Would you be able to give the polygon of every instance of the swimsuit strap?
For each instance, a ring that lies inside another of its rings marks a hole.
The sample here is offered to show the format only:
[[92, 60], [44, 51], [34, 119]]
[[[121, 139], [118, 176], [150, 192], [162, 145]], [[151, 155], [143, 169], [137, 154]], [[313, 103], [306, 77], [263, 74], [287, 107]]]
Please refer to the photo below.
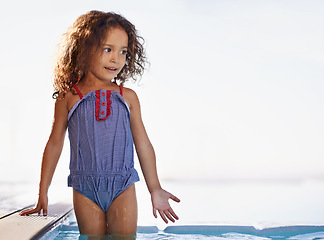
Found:
[[77, 92], [81, 100], [83, 97], [83, 95], [82, 94], [75, 84], [73, 84], [73, 86]]
[[123, 95], [123, 86], [121, 85], [119, 87], [120, 89], [120, 93], [122, 97]]
[[[77, 92], [81, 100], [83, 97], [83, 95], [82, 94], [75, 84], [73, 86]], [[120, 89], [120, 93], [122, 97], [123, 95], [123, 86], [121, 85], [119, 87]]]

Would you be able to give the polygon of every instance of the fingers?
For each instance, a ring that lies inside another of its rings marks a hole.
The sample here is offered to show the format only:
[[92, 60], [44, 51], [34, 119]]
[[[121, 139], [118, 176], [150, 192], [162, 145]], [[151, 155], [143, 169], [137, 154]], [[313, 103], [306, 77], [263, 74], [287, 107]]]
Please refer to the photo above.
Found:
[[42, 207], [37, 207], [33, 209], [27, 209], [19, 213], [20, 216], [30, 215], [31, 214], [38, 213], [38, 215], [42, 214], [40, 213], [43, 212], [43, 216], [47, 216], [47, 207], [41, 208]]
[[168, 223], [168, 219], [172, 222], [173, 222], [174, 224], [175, 220], [179, 220], [179, 218], [175, 213], [171, 207], [170, 209], [162, 211], [163, 210], [159, 210], [159, 213], [161, 217], [165, 223]]
[[159, 213], [161, 217], [165, 223], [168, 223], [168, 221], [163, 211], [159, 210]]
[[40, 211], [38, 208], [33, 208], [35, 209], [28, 209], [23, 211], [19, 213], [19, 215], [24, 216], [24, 215], [28, 215], [36, 213]]
[[156, 219], [157, 217], [157, 209], [155, 208], [153, 208], [153, 214]]
[[175, 222], [175, 218], [174, 220], [173, 218], [170, 213], [171, 212], [164, 212], [167, 218], [174, 223]]
[[179, 218], [175, 213], [171, 207], [169, 211], [172, 216], [177, 220], [179, 220]]
[[180, 199], [175, 196], [171, 194], [170, 199], [171, 199], [176, 202], [180, 202]]
[[47, 216], [47, 210], [43, 209], [43, 211], [41, 210], [38, 211], [38, 215], [41, 215], [41, 212], [43, 212], [43, 216]]
[[47, 206], [43, 208], [43, 216], [47, 216]]
[[169, 203], [169, 199], [171, 199], [176, 202], [180, 202], [180, 199], [168, 192], [162, 189], [158, 189], [160, 190], [152, 191], [151, 193], [151, 197], [153, 208], [153, 214], [156, 219], [157, 217], [157, 212], [158, 210], [159, 214], [164, 222], [167, 224], [169, 220], [172, 222], [176, 222], [174, 221], [179, 220], [179, 218], [175, 213], [171, 207]]

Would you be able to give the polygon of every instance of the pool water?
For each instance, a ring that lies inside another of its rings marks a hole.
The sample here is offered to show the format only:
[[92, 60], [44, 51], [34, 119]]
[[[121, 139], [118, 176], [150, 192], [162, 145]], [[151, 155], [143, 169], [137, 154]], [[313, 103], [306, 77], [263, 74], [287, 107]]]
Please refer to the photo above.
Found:
[[[192, 235], [194, 234], [180, 234], [182, 235], [174, 234], [169, 234], [165, 233], [161, 232], [163, 233], [138, 233], [136, 239], [137, 240], [199, 240], [203, 239], [212, 240], [220, 240], [225, 239], [223, 240], [232, 239], [253, 240], [257, 240], [270, 239], [268, 238], [264, 238], [255, 236], [233, 233], [224, 234], [217, 236], [206, 235], [198, 234]], [[66, 232], [62, 232], [54, 239], [57, 240], [79, 240], [79, 236], [76, 232], [70, 231]]]
[[[280, 227], [261, 229], [257, 229], [252, 226], [231, 226], [209, 225], [210, 226], [202, 225], [188, 225], [186, 226], [169, 226], [162, 231], [155, 226], [142, 226], [138, 227], [136, 239], [139, 240], [204, 240], [202, 239], [211, 240], [259, 240], [278, 240], [282, 239], [297, 240], [317, 240], [324, 239], [324, 226], [296, 226]], [[84, 240], [89, 239], [85, 236], [80, 236], [77, 224], [73, 213], [68, 219], [48, 232], [40, 240]]]
[[[162, 231], [156, 233], [137, 233], [136, 240], [200, 240], [204, 239], [209, 240], [240, 240], [238, 239], [245, 240], [260, 240], [277, 239], [306, 240], [317, 240], [324, 239], [324, 232], [320, 232], [304, 234], [288, 237], [281, 236], [265, 237], [251, 235], [232, 232], [217, 235], [201, 234], [178, 234], [166, 233]], [[79, 240], [80, 235], [77, 230], [63, 230], [65, 231], [60, 231], [58, 235], [53, 240]], [[85, 237], [81, 240], [86, 239]]]

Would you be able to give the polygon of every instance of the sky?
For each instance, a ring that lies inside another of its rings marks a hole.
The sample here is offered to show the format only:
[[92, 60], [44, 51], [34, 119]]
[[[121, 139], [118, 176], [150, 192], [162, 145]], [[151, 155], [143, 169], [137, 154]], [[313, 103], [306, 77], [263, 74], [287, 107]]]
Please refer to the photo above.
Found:
[[[91, 10], [113, 11], [123, 15], [135, 25], [139, 33], [145, 40], [146, 51], [150, 64], [139, 83], [128, 83], [127, 87], [134, 89], [140, 98], [144, 123], [156, 152], [160, 179], [176, 180], [215, 179], [298, 179], [323, 179], [324, 173], [324, 81], [324, 31], [324, 2], [320, 0], [242, 0], [198, 0], [172, 0], [70, 1], [18, 1], [2, 1], [0, 5], [1, 49], [0, 59], [3, 91], [0, 96], [1, 117], [0, 122], [0, 181], [38, 181], [42, 154], [50, 133], [53, 117], [54, 101], [51, 97], [53, 90], [53, 67], [55, 63], [55, 52], [61, 36], [79, 15]], [[68, 173], [69, 155], [69, 143], [67, 138], [55, 177], [65, 180]]]

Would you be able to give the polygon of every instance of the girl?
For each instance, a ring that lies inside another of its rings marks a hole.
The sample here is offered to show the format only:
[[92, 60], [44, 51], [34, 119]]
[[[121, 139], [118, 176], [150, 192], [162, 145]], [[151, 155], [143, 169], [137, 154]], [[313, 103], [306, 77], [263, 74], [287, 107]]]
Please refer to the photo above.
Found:
[[56, 99], [53, 128], [43, 155], [38, 203], [35, 208], [23, 211], [20, 215], [25, 215], [42, 212], [46, 217], [48, 202], [47, 193], [59, 158], [62, 150], [66, 129], [69, 133], [71, 157], [70, 162], [70, 174], [68, 178], [68, 185], [73, 188], [73, 205], [81, 235], [135, 235], [137, 226], [137, 204], [134, 183], [139, 180], [137, 172], [134, 168], [133, 149], [134, 144], [148, 189], [151, 195], [154, 216], [157, 217], [157, 210], [163, 220], [167, 223], [168, 219], [173, 222], [178, 218], [170, 206], [168, 200], [180, 201], [179, 199], [161, 188], [157, 174], [155, 154], [144, 127], [141, 117], [139, 101], [135, 92], [122, 86], [128, 78], [136, 79], [136, 75], [142, 75], [144, 68], [145, 58], [143, 46], [134, 26], [123, 17], [112, 12], [91, 11], [79, 17], [63, 36], [63, 40], [55, 71], [55, 92], [52, 97]]

